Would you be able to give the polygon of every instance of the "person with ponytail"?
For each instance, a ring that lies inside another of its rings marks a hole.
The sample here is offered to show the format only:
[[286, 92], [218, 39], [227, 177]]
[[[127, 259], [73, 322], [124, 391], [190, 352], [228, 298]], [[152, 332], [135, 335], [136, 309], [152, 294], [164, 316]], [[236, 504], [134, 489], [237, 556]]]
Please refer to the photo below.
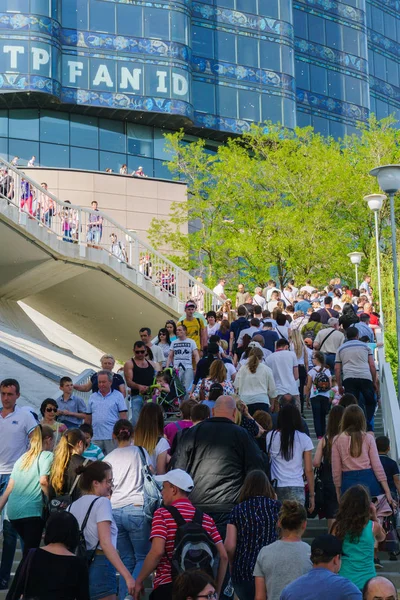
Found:
[[81, 466], [85, 461], [82, 455], [86, 447], [86, 439], [84, 434], [80, 429], [74, 428], [66, 431], [61, 438], [55, 450], [54, 459], [51, 470], [50, 479], [50, 498], [68, 495], [73, 488], [71, 496], [72, 501], [77, 500], [81, 494], [78, 484], [73, 487], [77, 478], [76, 471], [77, 467]]
[[84, 530], [84, 536], [89, 564], [89, 586], [90, 600], [117, 600], [117, 582], [116, 571], [124, 579], [126, 587], [126, 595], [133, 595], [135, 590], [135, 581], [123, 563], [116, 548], [117, 544], [118, 530], [113, 514], [110, 498], [113, 488], [113, 473], [111, 465], [104, 461], [93, 461], [86, 466], [82, 465], [76, 469], [76, 474], [80, 475], [79, 486], [82, 494], [80, 498], [71, 504], [67, 510], [77, 519], [80, 530], [85, 519], [87, 520]]
[[293, 581], [311, 570], [312, 566], [310, 558], [311, 552], [311, 547], [301, 540], [307, 525], [307, 513], [303, 505], [293, 500], [285, 500], [279, 512], [278, 525], [280, 532], [280, 539], [262, 548], [258, 555], [254, 571], [256, 592], [254, 598], [256, 600], [279, 600], [283, 589]]
[[30, 448], [18, 459], [13, 468], [8, 485], [0, 500], [0, 513], [7, 502], [7, 515], [12, 525], [24, 543], [23, 556], [26, 556], [30, 548], [35, 548], [39, 547], [44, 526], [43, 513], [43, 494], [49, 496], [49, 476], [53, 458], [53, 439], [54, 433], [50, 426], [39, 425], [34, 431], [30, 439]]
[[263, 353], [261, 348], [255, 347], [250, 351], [248, 361], [239, 370], [234, 382], [235, 387], [239, 396], [248, 407], [251, 416], [259, 409], [270, 413], [270, 406], [274, 407], [277, 395], [272, 370], [262, 362], [263, 358]]
[[[117, 549], [125, 566], [135, 579], [141, 570], [145, 558], [151, 547], [149, 540], [150, 534], [150, 525], [144, 517], [144, 500], [142, 462], [139, 448], [133, 445], [133, 436], [134, 428], [129, 420], [121, 419], [114, 424], [113, 437], [117, 444], [117, 448], [107, 455], [107, 461], [113, 471], [114, 485], [111, 500], [113, 515], [118, 528]], [[119, 590], [119, 599], [124, 600], [127, 594], [126, 583], [121, 579]], [[146, 450], [143, 450], [147, 464], [150, 464], [150, 458]]]

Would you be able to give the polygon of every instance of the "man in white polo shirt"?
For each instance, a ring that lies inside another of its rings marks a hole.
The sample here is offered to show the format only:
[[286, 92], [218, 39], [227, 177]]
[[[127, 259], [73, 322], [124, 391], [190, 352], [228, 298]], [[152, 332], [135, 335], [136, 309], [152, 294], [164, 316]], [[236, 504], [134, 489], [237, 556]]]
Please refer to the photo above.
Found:
[[[0, 413], [0, 494], [1, 496], [7, 487], [14, 464], [27, 449], [29, 444], [29, 438], [34, 430], [38, 425], [31, 412], [23, 410], [15, 404], [20, 395], [20, 387], [18, 381], [14, 379], [5, 379], [0, 384], [0, 389], [2, 406]], [[0, 568], [0, 589], [7, 589], [11, 571], [16, 546], [17, 534], [6, 517], [3, 522], [3, 549]]]
[[299, 382], [298, 361], [295, 353], [289, 350], [289, 344], [287, 340], [283, 338], [276, 341], [275, 352], [267, 357], [265, 362], [272, 370], [278, 396], [286, 394], [290, 394], [295, 398], [296, 406], [300, 411]]
[[102, 370], [98, 372], [98, 384], [99, 390], [91, 395], [88, 402], [87, 413], [85, 422], [93, 426], [93, 443], [101, 448], [104, 454], [108, 454], [115, 449], [115, 444], [112, 437], [115, 423], [120, 419], [126, 419], [128, 414], [125, 400], [120, 391], [112, 390], [113, 372]]

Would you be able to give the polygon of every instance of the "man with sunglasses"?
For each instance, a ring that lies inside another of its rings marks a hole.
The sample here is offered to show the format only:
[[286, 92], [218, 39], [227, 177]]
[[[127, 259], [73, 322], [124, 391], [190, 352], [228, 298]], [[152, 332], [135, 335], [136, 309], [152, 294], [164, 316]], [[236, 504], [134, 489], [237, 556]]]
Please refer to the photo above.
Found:
[[132, 425], [136, 425], [140, 411], [143, 405], [144, 395], [153, 383], [155, 374], [157, 368], [154, 362], [146, 358], [147, 347], [144, 341], [139, 340], [135, 342], [133, 347], [134, 357], [127, 361], [124, 366], [124, 372], [126, 383], [130, 390], [131, 412]]

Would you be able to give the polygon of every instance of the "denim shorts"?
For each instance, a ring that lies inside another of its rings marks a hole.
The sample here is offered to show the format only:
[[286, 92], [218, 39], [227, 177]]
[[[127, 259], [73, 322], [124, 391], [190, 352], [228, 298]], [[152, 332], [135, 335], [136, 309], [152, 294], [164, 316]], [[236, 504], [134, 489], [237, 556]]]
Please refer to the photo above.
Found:
[[90, 566], [89, 573], [89, 586], [90, 600], [98, 600], [117, 593], [117, 585], [116, 570], [105, 555], [95, 554], [94, 559]]
[[289, 487], [277, 487], [276, 490], [277, 496], [279, 501], [282, 502], [285, 500], [294, 500], [298, 502], [304, 506], [305, 500], [305, 492], [304, 487], [291, 486]]

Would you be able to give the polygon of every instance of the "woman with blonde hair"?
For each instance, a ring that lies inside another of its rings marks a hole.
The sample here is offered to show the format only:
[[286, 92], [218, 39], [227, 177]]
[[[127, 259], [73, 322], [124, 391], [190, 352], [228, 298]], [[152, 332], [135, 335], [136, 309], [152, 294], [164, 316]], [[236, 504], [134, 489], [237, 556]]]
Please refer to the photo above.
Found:
[[275, 401], [277, 395], [272, 370], [262, 362], [263, 358], [263, 351], [256, 347], [251, 350], [247, 363], [241, 367], [235, 379], [234, 385], [238, 394], [245, 404], [248, 405], [249, 412], [252, 416], [256, 410], [264, 410], [269, 413], [271, 403]]
[[7, 514], [12, 525], [24, 542], [24, 556], [26, 556], [30, 548], [35, 548], [39, 547], [45, 522], [43, 518], [43, 496], [49, 496], [49, 478], [50, 470], [53, 459], [53, 431], [50, 426], [40, 425], [34, 430], [30, 440], [30, 448], [15, 463], [6, 489], [0, 500], [0, 513], [7, 502]]
[[86, 439], [84, 433], [79, 429], [69, 429], [62, 436], [56, 449], [50, 475], [50, 499], [61, 496], [71, 495], [71, 501], [77, 500], [80, 496], [80, 490], [78, 484], [78, 479], [76, 473], [76, 469], [89, 461], [89, 459], [84, 459], [82, 455], [86, 447]]
[[209, 402], [209, 397], [211, 386], [214, 384], [220, 384], [224, 395], [230, 395], [234, 394], [234, 389], [231, 382], [227, 382], [227, 370], [222, 360], [216, 359], [211, 364], [207, 378], [201, 379], [197, 384], [192, 396], [197, 400]]
[[340, 433], [334, 440], [332, 446], [332, 473], [338, 501], [343, 493], [352, 486], [359, 484], [364, 485], [369, 491], [371, 497], [385, 494], [390, 505], [394, 504], [388, 484], [386, 475], [380, 460], [373, 432], [366, 432], [366, 420], [363, 410], [357, 405], [350, 405], [345, 409], [341, 422]]
[[299, 390], [301, 409], [301, 414], [304, 418], [304, 387], [306, 383], [309, 364], [309, 355], [307, 347], [304, 342], [302, 335], [298, 329], [290, 329], [289, 335], [290, 341], [290, 350], [294, 351], [298, 360], [299, 380], [300, 385]]
[[157, 475], [161, 475], [166, 473], [167, 468], [168, 450], [171, 448], [168, 442], [164, 437], [164, 415], [163, 411], [159, 405], [152, 403], [147, 403], [142, 407], [134, 432], [134, 445], [144, 448], [148, 453], [150, 457], [150, 463]]

